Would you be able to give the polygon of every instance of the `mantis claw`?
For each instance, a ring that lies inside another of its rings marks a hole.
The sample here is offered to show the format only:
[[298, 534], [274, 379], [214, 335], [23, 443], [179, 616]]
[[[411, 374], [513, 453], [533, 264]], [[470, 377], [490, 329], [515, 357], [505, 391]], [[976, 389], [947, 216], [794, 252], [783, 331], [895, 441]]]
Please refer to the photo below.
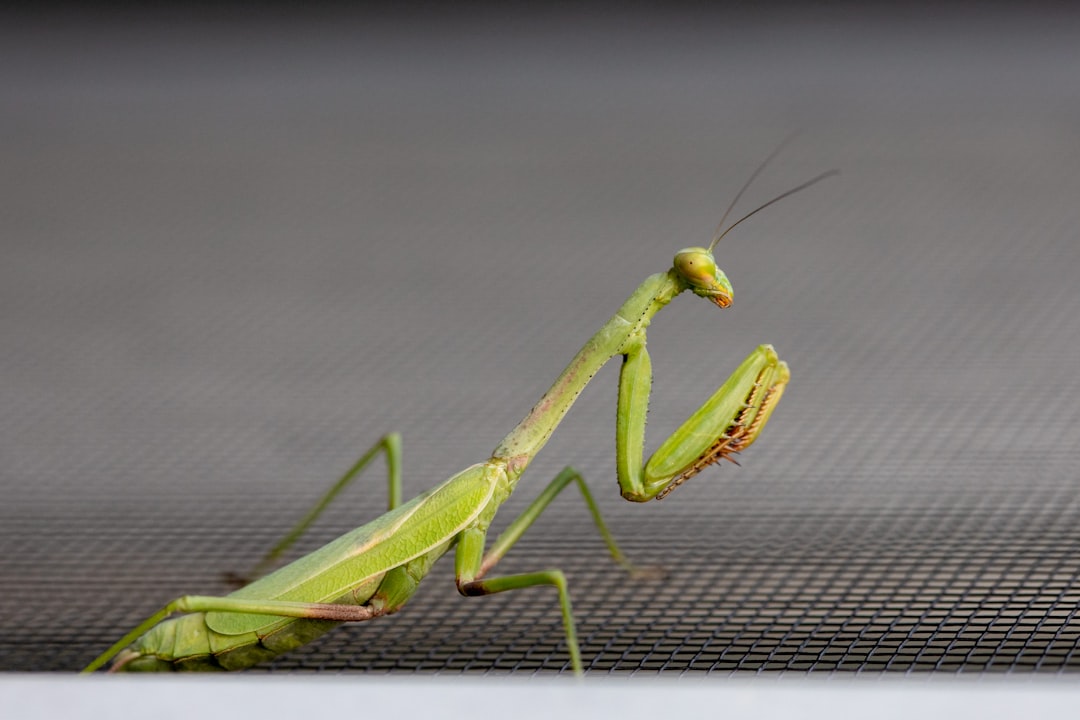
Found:
[[644, 492], [636, 497], [663, 499], [681, 485], [709, 466], [723, 460], [739, 465], [734, 456], [749, 447], [757, 438], [779, 400], [790, 376], [787, 365], [780, 361], [772, 346], [762, 345], [749, 355], [723, 386], [662, 444], [644, 467]]

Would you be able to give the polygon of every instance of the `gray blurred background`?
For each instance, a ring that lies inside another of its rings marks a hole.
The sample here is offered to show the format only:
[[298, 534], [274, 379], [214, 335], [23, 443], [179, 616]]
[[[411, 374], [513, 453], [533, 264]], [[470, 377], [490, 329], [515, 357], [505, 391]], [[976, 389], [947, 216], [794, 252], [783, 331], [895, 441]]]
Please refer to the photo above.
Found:
[[[793, 129], [801, 133], [741, 203], [743, 211], [833, 166], [843, 174], [765, 211], [725, 238], [716, 255], [736, 289], [731, 310], [681, 297], [656, 318], [649, 334], [655, 374], [648, 446], [654, 449], [758, 343], [772, 342], [793, 368], [793, 381], [762, 440], [735, 466], [707, 470], [663, 502], [634, 506], [618, 498], [613, 468], [616, 362], [596, 377], [496, 521], [505, 524], [568, 462], [583, 471], [632, 559], [668, 569], [666, 582], [634, 582], [609, 561], [579, 497], [568, 491], [499, 567], [508, 572], [560, 566], [567, 571], [589, 672], [1074, 671], [1080, 627], [1080, 282], [1080, 15], [1047, 5], [1016, 12], [970, 4], [923, 10], [848, 6], [649, 10], [376, 10], [84, 12], [5, 16], [0, 32], [0, 669], [74, 671], [175, 595], [225, 593], [224, 572], [246, 570], [382, 432], [403, 432], [407, 496], [483, 459], [644, 276], [667, 268], [676, 249], [707, 243], [724, 208], [759, 162]], [[447, 560], [400, 615], [339, 630], [269, 668], [454, 673], [566, 671], [567, 663], [555, 593], [540, 589], [475, 600], [458, 597]], [[381, 465], [334, 507], [302, 546], [309, 550], [382, 511], [386, 492]]]

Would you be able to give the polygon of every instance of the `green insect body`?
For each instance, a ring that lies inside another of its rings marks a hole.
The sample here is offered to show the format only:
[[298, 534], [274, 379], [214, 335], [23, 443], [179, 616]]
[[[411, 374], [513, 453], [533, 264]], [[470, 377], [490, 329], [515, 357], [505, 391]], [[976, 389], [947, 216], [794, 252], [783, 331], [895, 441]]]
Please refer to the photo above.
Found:
[[[505, 486], [505, 472], [493, 464], [474, 465], [437, 487], [392, 510], [369, 523], [347, 533], [303, 558], [303, 564], [291, 563], [226, 596], [237, 599], [261, 599], [371, 606], [374, 617], [394, 611], [406, 602], [435, 562], [450, 548], [453, 537], [488, 505], [498, 484]], [[216, 611], [190, 613], [160, 622], [139, 638], [130, 649], [121, 652], [116, 664], [126, 670], [232, 670], [246, 668], [308, 643], [339, 625], [340, 621]], [[408, 527], [414, 532], [400, 533], [402, 527]]]
[[408, 502], [401, 503], [400, 436], [390, 433], [370, 449], [260, 564], [256, 577], [298, 538], [325, 507], [380, 451], [385, 452], [389, 471], [390, 509], [386, 514], [226, 596], [183, 596], [146, 619], [85, 668], [92, 672], [115, 658], [111, 670], [198, 670], [247, 668], [311, 641], [344, 621], [364, 621], [400, 610], [441, 555], [454, 549], [456, 582], [460, 593], [470, 597], [548, 584], [558, 591], [571, 668], [579, 675], [583, 670], [565, 575], [554, 569], [497, 577], [486, 576], [556, 496], [571, 483], [577, 485], [615, 562], [633, 570], [608, 530], [581, 474], [567, 466], [491, 544], [486, 536], [494, 516], [591, 378], [608, 360], [621, 355], [616, 428], [616, 470], [622, 496], [637, 503], [661, 498], [709, 465], [748, 448], [758, 438], [791, 376], [770, 345], [756, 347], [721, 387], [643, 462], [644, 433], [652, 375], [645, 334], [654, 315], [687, 289], [723, 308], [732, 305], [732, 286], [713, 260], [712, 249], [723, 234], [762, 208], [833, 173], [826, 173], [766, 203], [716, 235], [710, 248], [688, 248], [677, 253], [671, 270], [648, 277], [585, 345], [523, 420], [503, 439], [486, 462], [472, 466]]

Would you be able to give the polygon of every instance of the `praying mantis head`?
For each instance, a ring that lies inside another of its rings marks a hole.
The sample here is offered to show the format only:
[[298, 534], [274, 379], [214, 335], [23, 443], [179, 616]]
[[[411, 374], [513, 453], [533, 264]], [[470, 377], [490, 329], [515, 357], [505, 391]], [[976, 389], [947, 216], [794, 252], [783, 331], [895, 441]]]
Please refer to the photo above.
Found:
[[687, 283], [694, 293], [711, 301], [721, 308], [729, 307], [734, 299], [731, 285], [725, 274], [717, 265], [710, 249], [699, 247], [690, 247], [679, 251], [674, 257], [674, 268]]
[[722, 218], [712, 241], [708, 247], [690, 247], [679, 251], [674, 257], [674, 269], [687, 284], [690, 290], [699, 296], [706, 298], [722, 308], [728, 308], [733, 303], [733, 293], [731, 285], [725, 274], [717, 265], [712, 252], [719, 241], [729, 232], [742, 222], [761, 210], [778, 201], [810, 186], [828, 177], [838, 174], [837, 169], [825, 172], [798, 186], [785, 192], [751, 211], [723, 230], [724, 222], [738, 200], [749, 185], [776, 153], [775, 152], [762, 164], [738, 193]]

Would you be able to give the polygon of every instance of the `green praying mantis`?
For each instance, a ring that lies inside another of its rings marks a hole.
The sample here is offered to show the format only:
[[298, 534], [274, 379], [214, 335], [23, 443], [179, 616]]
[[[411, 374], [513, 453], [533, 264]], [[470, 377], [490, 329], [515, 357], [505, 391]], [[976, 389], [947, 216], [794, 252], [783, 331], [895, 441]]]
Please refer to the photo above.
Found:
[[[724, 214], [710, 245], [679, 250], [670, 269], [647, 278], [584, 346], [524, 419], [500, 442], [488, 460], [465, 469], [434, 488], [405, 503], [401, 497], [401, 437], [394, 432], [381, 438], [267, 555], [252, 574], [259, 579], [226, 596], [185, 596], [175, 599], [132, 630], [83, 669], [91, 673], [113, 660], [110, 671], [209, 670], [247, 668], [308, 643], [342, 622], [366, 621], [401, 610], [438, 559], [454, 548], [456, 585], [463, 596], [478, 596], [543, 585], [557, 588], [571, 668], [579, 676], [583, 669], [566, 577], [558, 568], [489, 578], [489, 573], [561, 491], [575, 483], [614, 561], [633, 571], [605, 523], [583, 477], [570, 466], [561, 471], [517, 519], [488, 547], [487, 535], [494, 516], [592, 377], [610, 359], [622, 355], [616, 417], [616, 468], [622, 497], [635, 503], [661, 499], [706, 467], [747, 449], [756, 441], [777, 405], [791, 375], [771, 345], [761, 345], [751, 352], [722, 386], [643, 462], [644, 430], [653, 374], [645, 336], [652, 317], [687, 289], [723, 309], [732, 305], [732, 286], [711, 253], [719, 241], [736, 226], [764, 208], [837, 172], [826, 172], [768, 201], [723, 230], [725, 221], [743, 193], [779, 150], [779, 146], [751, 175]], [[389, 478], [389, 508], [387, 513], [269, 574], [262, 574], [300, 537], [321, 512], [381, 452], [385, 452]]]

